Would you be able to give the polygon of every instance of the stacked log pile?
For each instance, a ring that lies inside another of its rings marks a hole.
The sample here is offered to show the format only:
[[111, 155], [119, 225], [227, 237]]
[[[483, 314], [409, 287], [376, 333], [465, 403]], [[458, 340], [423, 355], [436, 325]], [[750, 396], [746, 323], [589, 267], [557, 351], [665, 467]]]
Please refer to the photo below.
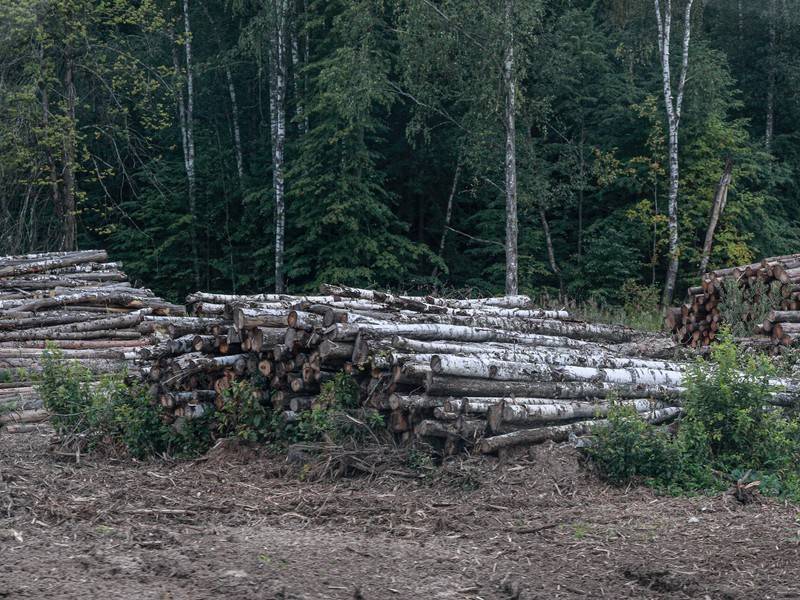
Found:
[[225, 393], [237, 380], [251, 380], [262, 401], [291, 424], [317, 404], [321, 386], [343, 370], [358, 383], [361, 405], [381, 411], [390, 430], [403, 442], [433, 441], [449, 452], [476, 445], [486, 452], [547, 439], [561, 440], [585, 432], [607, 414], [611, 398], [619, 398], [655, 423], [670, 419], [679, 413], [683, 366], [656, 356], [674, 348], [674, 342], [644, 337], [641, 333], [620, 326], [598, 325], [572, 320], [566, 312], [534, 309], [526, 296], [465, 300], [397, 295], [324, 284], [319, 296], [258, 295], [243, 296], [197, 293], [186, 299], [192, 316], [183, 318], [170, 339], [142, 351], [145, 369], [168, 420], [177, 424], [222, 407], [231, 398]]
[[0, 414], [0, 425], [7, 424], [7, 429], [42, 417], [41, 406], [32, 378], [42, 369], [42, 359], [47, 343], [59, 349], [65, 358], [76, 360], [98, 375], [133, 365], [137, 350], [153, 343], [154, 336], [166, 330], [173, 319], [185, 314], [185, 308], [165, 302], [148, 290], [132, 287], [119, 263], [109, 262], [107, 253], [103, 249], [0, 257]]
[[[725, 291], [736, 285], [741, 291], [746, 304], [741, 317], [750, 331], [750, 339], [745, 340], [747, 344], [768, 349], [791, 345], [800, 341], [800, 253], [763, 259], [757, 263], [707, 272], [702, 278], [701, 285], [689, 289], [686, 301], [679, 307], [671, 309], [667, 316], [666, 324], [679, 342], [696, 348], [706, 346], [715, 340], [724, 320], [720, 307]], [[758, 306], [768, 306], [774, 309], [765, 316]]]

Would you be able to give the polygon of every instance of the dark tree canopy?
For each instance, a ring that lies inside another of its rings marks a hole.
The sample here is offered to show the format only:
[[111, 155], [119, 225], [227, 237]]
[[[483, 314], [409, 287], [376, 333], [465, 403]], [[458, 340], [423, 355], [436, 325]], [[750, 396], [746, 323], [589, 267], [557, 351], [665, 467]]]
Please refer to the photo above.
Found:
[[[276, 288], [276, 251], [283, 247], [282, 275], [287, 291], [309, 290], [323, 281], [362, 286], [459, 289], [494, 295], [506, 289], [506, 232], [510, 88], [513, 95], [519, 291], [616, 302], [630, 285], [663, 287], [668, 265], [669, 134], [656, 15], [653, 0], [197, 0], [166, 1], [14, 0], [0, 4], [0, 254], [102, 245], [133, 277], [174, 300], [197, 286], [210, 291], [264, 292]], [[671, 68], [676, 89], [686, 22], [692, 32], [679, 134], [678, 269], [677, 296], [697, 277], [717, 185], [729, 160], [733, 166], [727, 202], [715, 230], [709, 263], [712, 268], [800, 250], [800, 3], [794, 0], [696, 2], [685, 21], [687, 0], [660, 0], [672, 10]], [[509, 87], [508, 50], [513, 49], [513, 87]], [[285, 229], [276, 227], [279, 206], [285, 207]]]

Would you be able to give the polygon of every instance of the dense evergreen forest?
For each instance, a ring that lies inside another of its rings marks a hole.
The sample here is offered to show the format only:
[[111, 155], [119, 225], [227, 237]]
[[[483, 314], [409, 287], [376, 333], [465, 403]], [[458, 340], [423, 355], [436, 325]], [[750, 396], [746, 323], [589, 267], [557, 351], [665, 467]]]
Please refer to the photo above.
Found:
[[478, 295], [514, 292], [618, 302], [633, 289], [680, 297], [699, 272], [711, 222], [717, 220], [707, 265], [716, 267], [800, 249], [800, 4], [794, 0], [95, 0], [6, 0], [0, 4], [0, 254], [102, 246], [148, 287], [173, 300], [194, 289], [240, 292], [311, 289], [323, 282], [411, 289], [470, 290]]

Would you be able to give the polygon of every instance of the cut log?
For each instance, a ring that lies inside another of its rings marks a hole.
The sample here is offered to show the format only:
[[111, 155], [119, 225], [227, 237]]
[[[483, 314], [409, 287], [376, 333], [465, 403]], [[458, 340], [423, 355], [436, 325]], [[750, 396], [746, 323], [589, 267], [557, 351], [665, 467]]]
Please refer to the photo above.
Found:
[[[564, 425], [520, 430], [497, 436], [484, 438], [480, 444], [480, 451], [485, 454], [497, 453], [499, 450], [521, 445], [532, 445], [547, 441], [564, 442], [572, 435], [579, 436], [590, 434], [595, 427], [608, 425], [607, 421], [594, 420], [592, 421], [585, 421]], [[665, 422], [675, 418], [680, 414], [681, 408], [670, 407], [655, 411], [649, 416], [648, 421], [654, 424]]]
[[681, 397], [684, 388], [671, 386], [636, 384], [618, 384], [606, 382], [589, 383], [581, 382], [542, 382], [520, 381], [496, 381], [473, 378], [449, 377], [432, 373], [426, 378], [425, 389], [427, 394], [433, 396], [480, 396], [491, 397], [512, 396], [546, 398], [564, 398], [579, 399], [606, 398], [615, 394], [622, 398], [639, 398], [668, 399]]

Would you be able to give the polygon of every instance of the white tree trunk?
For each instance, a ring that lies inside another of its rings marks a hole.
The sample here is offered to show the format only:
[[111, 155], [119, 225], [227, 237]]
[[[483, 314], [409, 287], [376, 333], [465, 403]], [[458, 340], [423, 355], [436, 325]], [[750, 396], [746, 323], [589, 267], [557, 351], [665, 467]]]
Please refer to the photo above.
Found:
[[[448, 199], [445, 217], [445, 222], [440, 242], [438, 254], [440, 260], [443, 256], [446, 242], [451, 222], [453, 205], [457, 189], [460, 174], [462, 166], [461, 161], [461, 156], [459, 155], [451, 189]], [[438, 266], [433, 269], [432, 277], [437, 277], [438, 273]]]
[[269, 65], [270, 71], [270, 108], [273, 185], [275, 201], [275, 269], [274, 273], [276, 293], [283, 293], [284, 289], [285, 206], [284, 163], [284, 155], [286, 132], [286, 78], [287, 74], [286, 39], [287, 0], [273, 0], [273, 27], [271, 33], [271, 49]]
[[691, 33], [691, 13], [693, 0], [688, 0], [685, 11], [681, 68], [676, 97], [673, 97], [670, 59], [670, 49], [672, 18], [672, 0], [666, 0], [664, 16], [661, 12], [660, 0], [654, 0], [658, 29], [658, 39], [662, 70], [663, 92], [669, 130], [669, 182], [668, 215], [669, 262], [662, 300], [664, 308], [671, 304], [675, 289], [679, 262], [678, 209], [679, 175], [679, 128], [684, 92], [688, 69], [688, 58]]
[[683, 379], [682, 372], [675, 370], [660, 370], [637, 367], [619, 368], [605, 368], [570, 365], [553, 365], [543, 362], [516, 362], [504, 361], [483, 357], [463, 357], [451, 355], [434, 355], [430, 362], [432, 372], [444, 375], [508, 381], [566, 381], [589, 382], [608, 382], [612, 383], [681, 386]]
[[193, 121], [194, 99], [194, 79], [192, 45], [192, 34], [189, 10], [189, 0], [183, 0], [182, 4], [184, 27], [184, 39], [186, 71], [186, 81], [187, 91], [185, 107], [182, 88], [179, 93], [179, 110], [182, 114], [182, 140], [184, 147], [185, 170], [187, 178], [190, 220], [190, 245], [194, 283], [196, 287], [200, 287], [199, 260], [196, 229], [197, 210], [196, 205], [196, 189], [195, 150]]
[[506, 295], [516, 295], [518, 291], [518, 229], [517, 204], [516, 139], [515, 121], [516, 115], [516, 79], [514, 63], [514, 45], [513, 0], [505, 0], [505, 20], [506, 48], [503, 69], [503, 73], [505, 89], [505, 131], [506, 135], [505, 156], [506, 233], [505, 247], [506, 261], [506, 280], [505, 291]]

